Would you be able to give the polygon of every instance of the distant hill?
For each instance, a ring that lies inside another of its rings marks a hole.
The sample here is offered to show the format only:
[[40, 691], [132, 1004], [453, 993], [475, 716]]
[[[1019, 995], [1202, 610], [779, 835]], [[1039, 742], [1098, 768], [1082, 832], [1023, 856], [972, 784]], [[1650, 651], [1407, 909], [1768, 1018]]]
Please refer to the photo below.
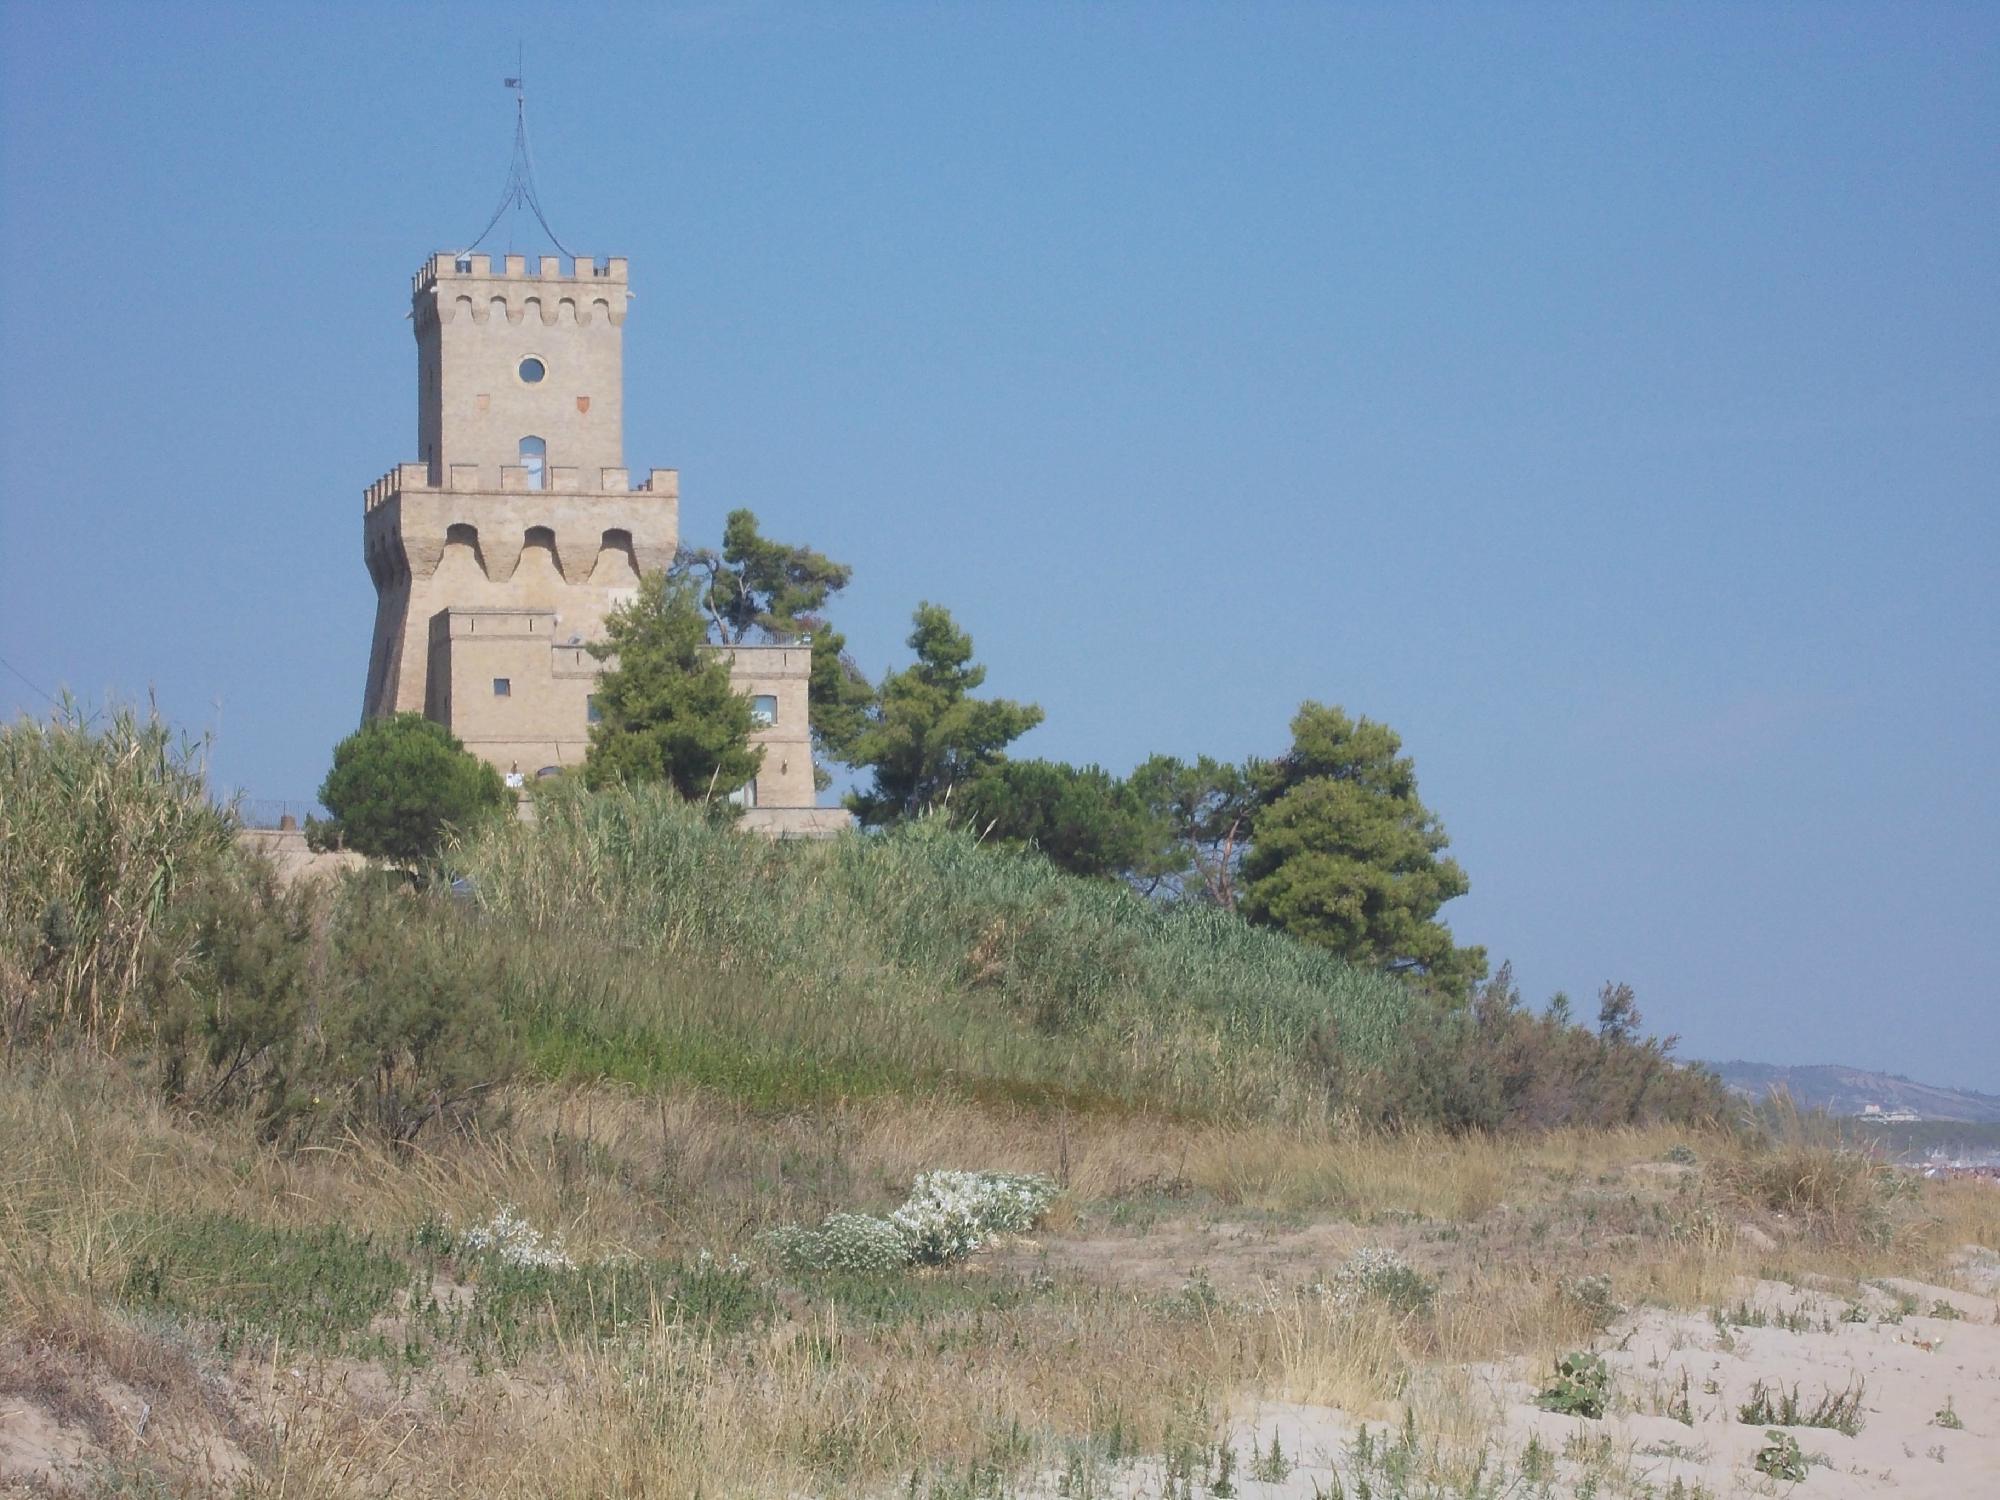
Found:
[[1900, 1076], [1840, 1065], [1788, 1066], [1734, 1061], [1707, 1064], [1733, 1092], [1755, 1100], [1782, 1086], [1801, 1105], [1841, 1116], [1860, 1116], [1870, 1104], [1885, 1112], [1908, 1111], [1927, 1121], [2000, 1123], [2000, 1096], [1924, 1085]]

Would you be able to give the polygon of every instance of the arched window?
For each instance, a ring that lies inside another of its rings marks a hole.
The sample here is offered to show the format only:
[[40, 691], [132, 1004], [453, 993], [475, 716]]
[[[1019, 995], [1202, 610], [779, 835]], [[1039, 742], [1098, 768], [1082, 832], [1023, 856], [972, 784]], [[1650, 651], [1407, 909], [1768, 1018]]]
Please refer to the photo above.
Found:
[[526, 488], [539, 491], [543, 489], [546, 469], [546, 442], [541, 437], [532, 435], [521, 438], [519, 446], [520, 463], [526, 472]]

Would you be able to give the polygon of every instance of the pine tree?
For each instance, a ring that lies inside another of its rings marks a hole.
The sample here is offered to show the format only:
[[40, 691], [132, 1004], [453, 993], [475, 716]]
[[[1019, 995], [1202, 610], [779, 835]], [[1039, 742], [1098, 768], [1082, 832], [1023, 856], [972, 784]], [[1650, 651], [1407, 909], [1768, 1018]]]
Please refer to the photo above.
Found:
[[707, 648], [707, 630], [694, 581], [655, 574], [643, 581], [639, 596], [609, 617], [605, 640], [589, 648], [600, 661], [615, 661], [600, 677], [593, 696], [600, 719], [592, 726], [584, 776], [592, 788], [618, 782], [666, 782], [688, 800], [720, 799], [744, 786], [757, 772], [763, 752], [748, 745], [752, 722], [751, 703], [732, 689], [728, 664]]

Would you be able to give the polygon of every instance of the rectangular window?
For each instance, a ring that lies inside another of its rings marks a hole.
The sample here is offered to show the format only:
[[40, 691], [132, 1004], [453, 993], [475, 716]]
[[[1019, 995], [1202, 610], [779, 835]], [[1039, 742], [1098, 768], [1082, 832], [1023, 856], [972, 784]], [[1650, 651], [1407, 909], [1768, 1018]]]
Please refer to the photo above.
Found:
[[496, 677], [493, 681], [493, 692], [495, 696], [511, 696], [511, 679], [503, 677]]
[[742, 787], [729, 793], [726, 800], [732, 805], [746, 809], [753, 809], [757, 807], [757, 780], [753, 778]]
[[602, 722], [602, 711], [595, 696], [589, 696], [587, 700], [587, 723], [594, 724]]
[[752, 724], [757, 727], [770, 727], [775, 725], [777, 718], [777, 700], [776, 695], [753, 695], [752, 702]]

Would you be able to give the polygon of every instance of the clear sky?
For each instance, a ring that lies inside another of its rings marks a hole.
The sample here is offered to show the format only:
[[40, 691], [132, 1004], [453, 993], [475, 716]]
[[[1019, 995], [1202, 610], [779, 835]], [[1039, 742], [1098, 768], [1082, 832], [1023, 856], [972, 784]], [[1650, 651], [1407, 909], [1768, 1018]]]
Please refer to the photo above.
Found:
[[[629, 256], [638, 297], [626, 328], [628, 462], [681, 469], [684, 537], [713, 544], [731, 506], [856, 566], [838, 618], [870, 673], [901, 663], [910, 608], [940, 600], [972, 631], [996, 692], [1040, 701], [1049, 717], [1019, 751], [1127, 769], [1150, 752], [1276, 753], [1301, 699], [1333, 701], [1398, 728], [1473, 884], [1446, 912], [1459, 937], [1511, 958], [1531, 1000], [1623, 978], [1689, 1055], [1875, 1066], [2000, 1091], [2000, 745], [2000, 5], [1167, 6], [6, 5], [0, 25], [0, 207], [9, 275], [0, 307], [0, 654], [39, 688], [140, 697], [216, 739], [216, 777], [257, 797], [309, 798], [360, 707], [374, 600], [360, 556], [362, 488], [416, 450], [408, 276], [484, 223], [505, 175], [516, 40], [525, 42], [543, 203], [572, 249]], [[22, 678], [0, 671], [0, 710], [40, 706]]]

